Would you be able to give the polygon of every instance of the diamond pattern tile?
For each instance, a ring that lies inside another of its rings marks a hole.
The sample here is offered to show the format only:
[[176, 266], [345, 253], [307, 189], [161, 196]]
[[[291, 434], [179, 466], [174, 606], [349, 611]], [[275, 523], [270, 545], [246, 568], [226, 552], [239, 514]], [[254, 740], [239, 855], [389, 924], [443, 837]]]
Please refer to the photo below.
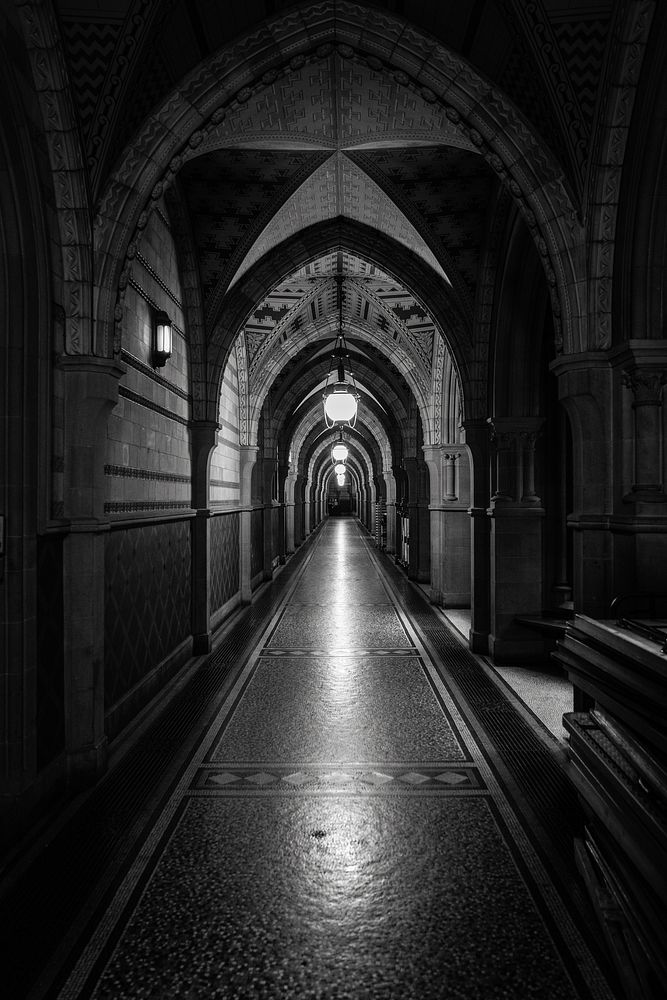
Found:
[[188, 521], [177, 521], [111, 531], [107, 537], [105, 555], [105, 703], [107, 711], [139, 681], [191, 634], [191, 548], [190, 525]]
[[213, 613], [227, 602], [239, 590], [239, 514], [234, 511], [211, 518], [210, 529], [210, 566], [211, 612]]

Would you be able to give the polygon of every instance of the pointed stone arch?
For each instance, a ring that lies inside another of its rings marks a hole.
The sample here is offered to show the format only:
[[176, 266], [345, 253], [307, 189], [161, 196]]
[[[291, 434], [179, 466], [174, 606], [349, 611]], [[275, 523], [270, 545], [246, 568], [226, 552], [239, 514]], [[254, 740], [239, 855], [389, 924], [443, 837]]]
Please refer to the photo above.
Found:
[[578, 207], [569, 191], [563, 168], [510, 102], [464, 60], [403, 21], [388, 14], [368, 10], [363, 4], [325, 2], [274, 18], [261, 29], [218, 52], [188, 76], [144, 126], [108, 184], [99, 204], [96, 220], [100, 334], [107, 350], [124, 266], [126, 248], [137, 228], [143, 228], [151, 199], [161, 197], [191, 150], [196, 150], [230, 110], [249, 100], [257, 89], [278, 78], [289, 67], [304, 65], [310, 58], [323, 56], [335, 45], [345, 58], [354, 58], [414, 89], [424, 99], [442, 104], [447, 118], [486, 160], [519, 205], [539, 252], [551, 291], [557, 347], [568, 352], [584, 349], [588, 344], [585, 265], [582, 261], [585, 234]]

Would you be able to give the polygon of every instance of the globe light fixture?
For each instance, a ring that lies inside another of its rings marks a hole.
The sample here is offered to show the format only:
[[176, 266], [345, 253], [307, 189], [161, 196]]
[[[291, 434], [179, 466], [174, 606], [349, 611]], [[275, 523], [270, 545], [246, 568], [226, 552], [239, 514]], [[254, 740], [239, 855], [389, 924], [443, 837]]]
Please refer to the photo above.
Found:
[[[323, 404], [326, 427], [346, 424], [353, 428], [356, 422], [359, 396], [353, 376], [350, 371], [350, 383], [346, 381], [345, 358], [349, 358], [344, 333], [342, 314], [342, 287], [343, 275], [336, 275], [338, 302], [338, 331], [332, 356], [332, 367], [328, 375], [323, 396]], [[335, 373], [336, 381], [332, 381]]]
[[339, 437], [332, 447], [331, 452], [331, 457], [334, 464], [338, 462], [346, 462], [349, 456], [349, 451], [343, 440], [342, 427], [339, 432]]
[[334, 468], [335, 473], [339, 476], [345, 476], [346, 466], [342, 463], [338, 463]]

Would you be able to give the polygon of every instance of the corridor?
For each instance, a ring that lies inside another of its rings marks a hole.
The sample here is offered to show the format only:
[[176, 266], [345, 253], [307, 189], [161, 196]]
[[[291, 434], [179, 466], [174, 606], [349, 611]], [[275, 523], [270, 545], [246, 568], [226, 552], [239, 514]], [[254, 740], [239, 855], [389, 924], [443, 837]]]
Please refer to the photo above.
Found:
[[490, 671], [450, 633], [437, 613], [352, 518], [329, 518], [237, 620], [209, 659], [167, 706], [158, 722], [142, 730], [99, 787], [37, 839], [1, 903], [9, 935], [11, 998], [222, 998], [337, 998], [385, 1000], [416, 998], [602, 998], [614, 996], [599, 965], [592, 919], [575, 875], [571, 844], [580, 821], [556, 740], [506, 698]]

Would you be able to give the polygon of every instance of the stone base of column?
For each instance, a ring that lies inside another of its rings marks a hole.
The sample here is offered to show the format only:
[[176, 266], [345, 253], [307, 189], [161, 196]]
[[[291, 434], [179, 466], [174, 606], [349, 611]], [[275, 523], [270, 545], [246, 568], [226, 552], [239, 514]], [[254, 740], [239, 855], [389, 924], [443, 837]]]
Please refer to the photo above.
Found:
[[97, 744], [79, 748], [75, 751], [68, 753], [66, 759], [66, 767], [67, 783], [70, 790], [84, 789], [95, 783], [106, 772], [108, 761], [108, 742], [105, 735]]
[[211, 652], [212, 648], [212, 636], [210, 632], [202, 632], [204, 633], [194, 634], [193, 637], [192, 651], [194, 656], [205, 655]]
[[525, 662], [543, 658], [548, 654], [542, 634], [517, 624], [516, 616], [533, 615], [540, 616], [543, 612], [542, 549], [543, 509], [515, 504], [496, 505], [489, 510], [491, 521], [491, 552], [490, 627], [487, 652], [498, 662]]
[[483, 655], [487, 655], [489, 648], [489, 634], [486, 632], [471, 630], [469, 632], [469, 647], [471, 651]]

